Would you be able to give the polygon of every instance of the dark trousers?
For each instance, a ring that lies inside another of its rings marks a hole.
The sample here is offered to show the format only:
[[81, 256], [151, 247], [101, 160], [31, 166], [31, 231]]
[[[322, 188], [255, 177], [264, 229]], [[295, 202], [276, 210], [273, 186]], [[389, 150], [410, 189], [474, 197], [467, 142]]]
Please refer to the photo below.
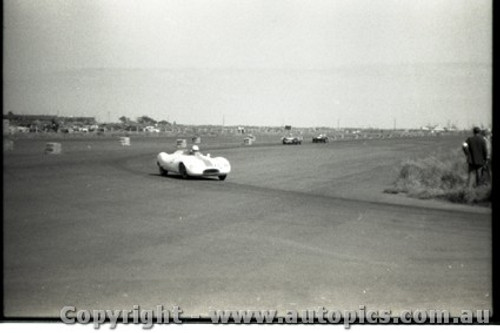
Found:
[[477, 165], [469, 164], [468, 173], [468, 187], [471, 188], [481, 185], [483, 182], [483, 169], [484, 169], [482, 165]]

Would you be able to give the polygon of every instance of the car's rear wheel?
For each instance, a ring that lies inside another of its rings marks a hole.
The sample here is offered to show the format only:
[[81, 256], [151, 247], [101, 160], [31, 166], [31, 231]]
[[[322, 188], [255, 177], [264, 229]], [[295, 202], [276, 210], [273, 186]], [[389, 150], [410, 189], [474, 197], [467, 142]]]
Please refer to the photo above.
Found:
[[188, 175], [187, 174], [186, 168], [184, 164], [182, 162], [179, 166], [179, 173], [184, 179], [187, 178]]
[[227, 175], [220, 175], [218, 176], [219, 180], [224, 181], [226, 179]]

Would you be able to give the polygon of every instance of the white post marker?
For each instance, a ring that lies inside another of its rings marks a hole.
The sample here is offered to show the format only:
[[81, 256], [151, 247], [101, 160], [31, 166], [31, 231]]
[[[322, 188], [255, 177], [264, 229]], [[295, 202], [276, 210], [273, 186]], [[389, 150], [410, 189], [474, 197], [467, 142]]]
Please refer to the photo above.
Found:
[[182, 149], [187, 147], [187, 143], [186, 139], [177, 139], [176, 141], [176, 145], [178, 149]]
[[3, 151], [13, 151], [14, 149], [14, 143], [13, 141], [8, 139], [4, 139], [3, 146]]
[[49, 142], [46, 144], [45, 153], [48, 154], [60, 154], [62, 151], [62, 147], [61, 143], [53, 142]]
[[120, 142], [122, 146], [130, 146], [130, 137], [120, 137]]

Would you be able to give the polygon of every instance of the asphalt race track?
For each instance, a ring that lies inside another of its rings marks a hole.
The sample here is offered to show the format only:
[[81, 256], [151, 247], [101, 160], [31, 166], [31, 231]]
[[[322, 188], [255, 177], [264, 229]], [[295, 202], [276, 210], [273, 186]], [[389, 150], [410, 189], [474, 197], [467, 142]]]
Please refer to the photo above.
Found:
[[461, 136], [340, 142], [291, 146], [259, 141], [251, 147], [211, 138], [200, 145], [203, 151], [227, 157], [234, 169], [225, 182], [212, 179], [182, 179], [177, 176], [159, 177], [155, 161], [157, 152], [174, 150], [174, 138], [133, 138], [131, 147], [120, 147], [117, 139], [63, 140], [63, 154], [43, 155], [44, 140], [20, 139], [15, 142], [15, 151], [4, 153], [4, 310], [7, 317], [58, 317], [62, 307], [68, 305], [81, 309], [128, 309], [136, 305], [146, 308], [180, 306], [185, 317], [205, 315], [212, 309], [306, 310], [323, 306], [328, 309], [388, 309], [396, 312], [405, 309], [443, 309], [455, 313], [462, 309], [491, 309], [491, 212], [489, 208], [420, 200], [382, 193], [393, 181], [398, 165], [406, 159], [460, 147]]

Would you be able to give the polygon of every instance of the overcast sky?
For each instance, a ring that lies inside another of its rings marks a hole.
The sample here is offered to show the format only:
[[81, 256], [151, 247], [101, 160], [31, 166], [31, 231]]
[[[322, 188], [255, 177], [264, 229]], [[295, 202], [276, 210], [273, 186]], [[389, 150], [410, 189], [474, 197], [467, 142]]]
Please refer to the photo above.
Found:
[[453, 122], [460, 126], [491, 122], [491, 85], [492, 3], [484, 0], [240, 0], [236, 1], [224, 0], [4, 0], [4, 112], [96, 116], [102, 121], [116, 121], [122, 114], [133, 118], [143, 115], [182, 123], [203, 124], [237, 124], [314, 126], [327, 125], [392, 127], [395, 120], [403, 127], [420, 126], [424, 124]]

